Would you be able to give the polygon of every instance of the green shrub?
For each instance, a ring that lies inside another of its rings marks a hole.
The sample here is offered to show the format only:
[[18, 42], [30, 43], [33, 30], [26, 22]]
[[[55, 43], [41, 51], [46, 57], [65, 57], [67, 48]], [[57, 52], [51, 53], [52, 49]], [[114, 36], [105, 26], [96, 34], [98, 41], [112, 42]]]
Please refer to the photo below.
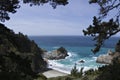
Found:
[[79, 72], [77, 68], [76, 67], [76, 63], [74, 67], [71, 71], [71, 76], [76, 77], [80, 77], [78, 78], [82, 77], [83, 73], [83, 68], [84, 70], [83, 66]]

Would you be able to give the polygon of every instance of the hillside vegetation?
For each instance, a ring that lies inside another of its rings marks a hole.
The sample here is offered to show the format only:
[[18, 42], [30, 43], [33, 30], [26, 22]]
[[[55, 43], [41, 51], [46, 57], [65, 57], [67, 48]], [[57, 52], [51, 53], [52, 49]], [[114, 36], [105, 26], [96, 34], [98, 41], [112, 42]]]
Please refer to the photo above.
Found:
[[41, 55], [43, 53], [42, 49], [37, 46], [34, 41], [29, 40], [27, 36], [25, 36], [21, 33], [16, 34], [11, 30], [6, 27], [2, 24], [0, 24], [0, 79], [3, 80], [33, 80], [36, 76], [37, 78], [36, 74], [41, 71], [45, 70], [47, 66], [47, 64], [43, 59]]

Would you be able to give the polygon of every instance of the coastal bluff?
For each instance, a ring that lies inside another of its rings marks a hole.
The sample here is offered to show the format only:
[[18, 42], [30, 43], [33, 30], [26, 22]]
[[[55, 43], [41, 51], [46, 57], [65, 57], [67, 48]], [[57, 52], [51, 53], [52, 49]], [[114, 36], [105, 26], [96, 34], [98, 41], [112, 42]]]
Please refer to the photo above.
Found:
[[65, 59], [65, 57], [69, 56], [68, 55], [68, 51], [63, 47], [61, 47], [57, 49], [50, 52], [44, 52], [43, 57], [47, 59], [52, 60]]

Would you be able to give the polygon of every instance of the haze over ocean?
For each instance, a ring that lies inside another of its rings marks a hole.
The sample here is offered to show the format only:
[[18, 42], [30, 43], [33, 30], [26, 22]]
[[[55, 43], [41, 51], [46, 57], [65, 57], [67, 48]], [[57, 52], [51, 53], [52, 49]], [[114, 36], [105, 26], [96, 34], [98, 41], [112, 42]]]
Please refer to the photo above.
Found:
[[[91, 48], [92, 50], [95, 46], [94, 45], [95, 42], [91, 40], [93, 39], [89, 37], [79, 36], [29, 36], [30, 39], [35, 41], [38, 45], [38, 46], [47, 50], [48, 51], [54, 50], [62, 46], [63, 48], [64, 46], [65, 50], [66, 48], [69, 54], [69, 57], [65, 58], [67, 59], [56, 60], [52, 60], [48, 61], [53, 65], [49, 67], [51, 67], [58, 70], [68, 73], [69, 73], [71, 69], [72, 69], [76, 62], [77, 66], [77, 68], [85, 67], [83, 68], [86, 70], [92, 68], [96, 68], [102, 65], [97, 63], [96, 64], [96, 59], [99, 55], [107, 53], [107, 52], [110, 48], [113, 52], [114, 50], [114, 48], [116, 43], [119, 39], [119, 37], [113, 37], [105, 42], [105, 43], [99, 52], [95, 55], [91, 52]], [[82, 64], [78, 62], [81, 60], [83, 60], [86, 62]]]

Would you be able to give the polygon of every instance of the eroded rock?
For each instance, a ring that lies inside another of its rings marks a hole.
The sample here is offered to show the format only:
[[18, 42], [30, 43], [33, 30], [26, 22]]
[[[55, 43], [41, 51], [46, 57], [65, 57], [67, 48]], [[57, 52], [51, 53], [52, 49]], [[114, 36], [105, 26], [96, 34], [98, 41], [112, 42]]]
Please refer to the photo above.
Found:
[[62, 59], [66, 59], [64, 58], [68, 56], [67, 52], [68, 53], [66, 49], [62, 47], [61, 47], [56, 50], [54, 50], [50, 52], [45, 52], [44, 54], [44, 58], [46, 58], [50, 60], [55, 60]]
[[112, 64], [113, 63], [113, 59], [114, 59], [120, 56], [120, 52], [113, 52], [109, 50], [107, 54], [103, 55], [101, 55], [97, 58], [96, 62], [106, 64]]

